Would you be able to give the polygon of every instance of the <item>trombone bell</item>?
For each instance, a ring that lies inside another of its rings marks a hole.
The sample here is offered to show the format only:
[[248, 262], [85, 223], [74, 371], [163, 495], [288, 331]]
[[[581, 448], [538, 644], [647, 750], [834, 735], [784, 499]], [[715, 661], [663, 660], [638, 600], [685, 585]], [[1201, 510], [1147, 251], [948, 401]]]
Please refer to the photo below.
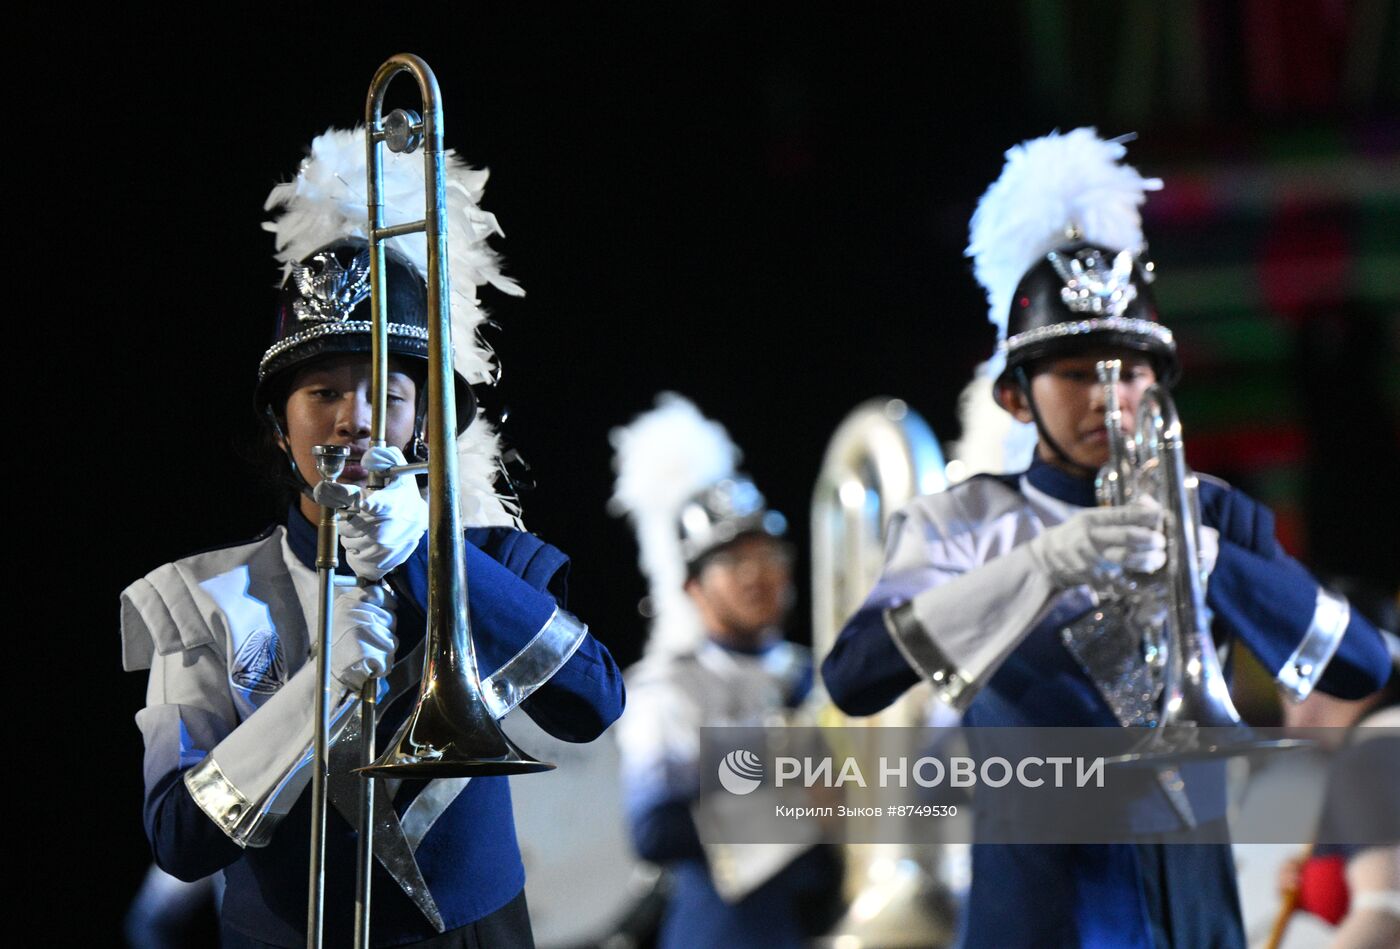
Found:
[[461, 650], [449, 649], [445, 655], [426, 657], [428, 662], [416, 707], [391, 742], [387, 752], [372, 764], [355, 770], [370, 777], [427, 779], [536, 773], [554, 769], [555, 765], [534, 759], [517, 747], [503, 732], [482, 699], [474, 673], [467, 671]]

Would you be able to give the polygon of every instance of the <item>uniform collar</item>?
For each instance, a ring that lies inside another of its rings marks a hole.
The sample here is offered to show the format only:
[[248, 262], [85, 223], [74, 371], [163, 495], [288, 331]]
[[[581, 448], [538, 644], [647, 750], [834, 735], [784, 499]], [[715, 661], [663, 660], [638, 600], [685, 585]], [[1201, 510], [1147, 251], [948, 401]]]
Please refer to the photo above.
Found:
[[1037, 454], [1025, 476], [1028, 482], [1037, 489], [1053, 498], [1081, 507], [1088, 507], [1096, 505], [1094, 478], [1077, 477], [1042, 460]]

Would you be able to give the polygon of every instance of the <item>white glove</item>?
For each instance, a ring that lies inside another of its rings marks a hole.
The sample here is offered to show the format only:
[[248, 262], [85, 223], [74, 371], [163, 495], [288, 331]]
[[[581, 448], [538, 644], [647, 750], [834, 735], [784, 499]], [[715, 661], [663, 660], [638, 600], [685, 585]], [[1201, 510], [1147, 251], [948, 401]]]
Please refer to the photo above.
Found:
[[1152, 573], [1160, 569], [1166, 562], [1166, 541], [1161, 529], [1162, 511], [1155, 505], [1137, 502], [1123, 506], [1091, 508], [1077, 513], [1065, 522], [1046, 531], [1027, 545], [1037, 565], [1062, 589], [1093, 582], [1106, 575], [1125, 570], [1141, 573]]
[[395, 597], [380, 584], [355, 586], [337, 594], [333, 606], [330, 666], [332, 676], [353, 691], [358, 691], [368, 678], [383, 676], [392, 667], [396, 642], [393, 632], [395, 627]]
[[[410, 474], [393, 478], [383, 489], [364, 491], [355, 486], [328, 482], [318, 482], [313, 492], [316, 502], [343, 509], [340, 537], [350, 566], [360, 578], [376, 581], [409, 559], [428, 526], [428, 506], [418, 490], [416, 478]], [[379, 472], [406, 462], [401, 450], [396, 447], [369, 448], [360, 463], [367, 469]]]

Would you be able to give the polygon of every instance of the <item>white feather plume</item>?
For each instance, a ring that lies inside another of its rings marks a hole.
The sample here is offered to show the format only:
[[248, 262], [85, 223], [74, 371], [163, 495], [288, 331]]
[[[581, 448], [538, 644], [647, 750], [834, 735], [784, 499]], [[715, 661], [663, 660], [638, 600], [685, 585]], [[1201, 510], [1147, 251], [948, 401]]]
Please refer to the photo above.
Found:
[[[275, 235], [276, 259], [284, 264], [284, 280], [294, 264], [332, 241], [349, 237], [367, 238], [368, 223], [364, 128], [332, 129], [315, 138], [294, 179], [273, 187], [263, 209], [281, 212], [262, 226]], [[473, 384], [490, 384], [496, 375], [494, 355], [477, 334], [486, 317], [477, 300], [477, 287], [489, 284], [512, 296], [524, 295], [518, 284], [501, 273], [499, 257], [487, 240], [494, 235], [505, 236], [494, 216], [478, 207], [489, 172], [467, 166], [451, 149], [444, 154], [447, 197], [448, 255], [454, 369]], [[519, 508], [496, 493], [494, 486], [499, 470], [499, 440], [481, 415], [457, 438], [463, 519], [466, 524], [519, 526]], [[425, 171], [422, 151], [407, 156], [383, 150], [385, 222], [390, 224], [419, 220], [424, 216]], [[427, 278], [427, 244], [423, 233], [393, 238], [388, 244]]]
[[520, 508], [515, 499], [497, 493], [495, 485], [501, 470], [499, 436], [479, 409], [476, 419], [457, 439], [458, 461], [459, 503], [463, 523], [468, 526], [501, 526], [524, 530]]
[[640, 551], [639, 564], [648, 581], [653, 618], [647, 653], [677, 653], [693, 649], [702, 642], [704, 634], [698, 614], [684, 590], [686, 567], [680, 544], [679, 515], [686, 502], [703, 489], [734, 473], [742, 455], [722, 425], [704, 417], [692, 402], [677, 394], [669, 392], [658, 395], [655, 408], [642, 414], [627, 426], [613, 429], [610, 437], [615, 453], [616, 485], [609, 508], [615, 515], [627, 514], [636, 532]]
[[1029, 269], [1055, 247], [1066, 243], [1066, 229], [1076, 226], [1084, 240], [1114, 251], [1127, 249], [1139, 254], [1143, 243], [1139, 209], [1148, 191], [1162, 188], [1161, 179], [1142, 177], [1133, 167], [1123, 163], [1125, 139], [1103, 140], [1092, 127], [1033, 139], [1008, 149], [1002, 173], [982, 196], [971, 221], [967, 256], [973, 258], [975, 277], [987, 293], [990, 320], [998, 327], [999, 338], [1004, 338], [1014, 290]]

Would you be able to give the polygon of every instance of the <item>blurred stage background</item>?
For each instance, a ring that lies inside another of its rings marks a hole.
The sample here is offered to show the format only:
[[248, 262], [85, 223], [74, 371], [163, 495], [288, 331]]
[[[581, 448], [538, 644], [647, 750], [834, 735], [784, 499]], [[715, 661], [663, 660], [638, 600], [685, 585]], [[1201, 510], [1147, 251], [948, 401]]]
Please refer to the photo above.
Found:
[[[274, 513], [238, 455], [256, 425], [250, 402], [256, 364], [270, 334], [276, 268], [260, 205], [272, 184], [289, 176], [314, 134], [358, 121], [372, 70], [391, 52], [416, 51], [435, 68], [445, 95], [447, 144], [493, 173], [484, 201], [509, 235], [496, 244], [528, 295], [520, 301], [489, 295], [504, 383], [480, 395], [540, 482], [525, 499], [527, 526], [573, 555], [572, 606], [625, 664], [638, 656], [645, 627], [635, 608], [643, 589], [630, 530], [603, 511], [612, 486], [608, 432], [674, 388], [728, 426], [750, 470], [805, 547], [808, 499], [827, 438], [849, 408], [879, 393], [906, 398], [945, 441], [958, 437], [953, 399], [995, 338], [962, 251], [970, 211], [1014, 142], [1089, 123], [1106, 135], [1138, 132], [1129, 161], [1167, 183], [1145, 215], [1164, 316], [1182, 341], [1186, 370], [1179, 396], [1193, 465], [1231, 480], [1275, 507], [1285, 545], [1321, 574], [1356, 576], [1393, 596], [1400, 573], [1400, 371], [1400, 5], [1392, 0], [1025, 2], [819, 8], [806, 4], [563, 5], [443, 4], [435, 15], [391, 5], [147, 10], [117, 7], [36, 31], [33, 46], [57, 51], [59, 72], [23, 76], [18, 103], [49, 103], [62, 140], [32, 149], [18, 184], [44, 239], [27, 322], [61, 367], [35, 443], [96, 445], [104, 460], [93, 475], [58, 474], [77, 490], [55, 499], [84, 556], [82, 583], [55, 587], [61, 635], [46, 635], [79, 671], [60, 691], [76, 722], [82, 776], [36, 804], [35, 821], [66, 825], [84, 850], [52, 846], [58, 867], [100, 852], [104, 873], [70, 878], [96, 933], [111, 934], [149, 859], [140, 828], [140, 739], [131, 718], [143, 702], [144, 676], [121, 673], [116, 635], [118, 591], [165, 560], [256, 534]], [[800, 639], [809, 607], [805, 589], [795, 621]]]

